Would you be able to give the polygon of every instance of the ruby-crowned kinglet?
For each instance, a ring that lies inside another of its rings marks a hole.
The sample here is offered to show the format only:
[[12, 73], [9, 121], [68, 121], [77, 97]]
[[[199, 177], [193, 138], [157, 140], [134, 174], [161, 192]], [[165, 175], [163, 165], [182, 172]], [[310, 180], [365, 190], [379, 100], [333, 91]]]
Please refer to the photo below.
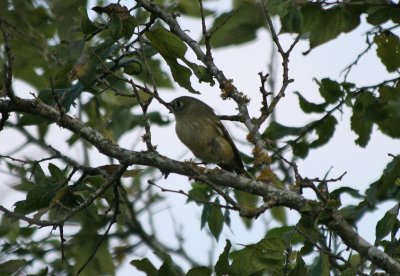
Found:
[[244, 168], [239, 152], [227, 131], [219, 119], [215, 114], [212, 108], [203, 102], [193, 97], [183, 96], [175, 99], [169, 103], [169, 107], [176, 119], [176, 124], [175, 129], [178, 137], [193, 153], [196, 157], [207, 163], [214, 163], [226, 170], [235, 172], [246, 176], [251, 177]]

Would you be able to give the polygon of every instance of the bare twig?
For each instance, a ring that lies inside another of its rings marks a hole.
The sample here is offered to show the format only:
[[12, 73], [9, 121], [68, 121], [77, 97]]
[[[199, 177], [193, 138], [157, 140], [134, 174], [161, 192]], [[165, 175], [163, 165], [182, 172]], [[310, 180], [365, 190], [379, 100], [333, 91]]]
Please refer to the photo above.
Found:
[[14, 101], [16, 100], [16, 96], [14, 94], [12, 87], [13, 70], [13, 66], [14, 56], [11, 50], [9, 43], [9, 33], [6, 32], [3, 19], [1, 17], [0, 19], [0, 29], [2, 33], [4, 46], [5, 50], [5, 55], [7, 58], [6, 70], [5, 79], [4, 81], [6, 94], [10, 99]]
[[181, 194], [194, 201], [198, 203], [204, 204], [211, 205], [221, 208], [233, 210], [237, 210], [237, 208], [233, 206], [228, 205], [218, 204], [214, 202], [207, 201], [203, 201], [192, 197], [187, 193], [182, 190], [177, 190], [167, 189], [160, 186], [150, 179], [150, 180], [146, 181], [149, 182], [147, 183], [158, 188], [163, 192], [167, 192]]
[[200, 11], [201, 17], [202, 27], [202, 31], [205, 42], [206, 50], [206, 57], [208, 60], [212, 60], [213, 59], [211, 51], [211, 47], [210, 40], [212, 35], [207, 30], [205, 20], [203, 4], [203, 0], [199, 0]]

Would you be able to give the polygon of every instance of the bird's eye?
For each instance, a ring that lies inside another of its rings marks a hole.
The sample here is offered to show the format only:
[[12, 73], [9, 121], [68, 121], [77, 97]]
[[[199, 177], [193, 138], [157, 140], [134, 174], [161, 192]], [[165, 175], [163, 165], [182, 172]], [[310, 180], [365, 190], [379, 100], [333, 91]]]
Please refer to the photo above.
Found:
[[182, 106], [182, 102], [179, 100], [178, 99], [175, 103], [175, 107], [178, 108], [180, 108]]

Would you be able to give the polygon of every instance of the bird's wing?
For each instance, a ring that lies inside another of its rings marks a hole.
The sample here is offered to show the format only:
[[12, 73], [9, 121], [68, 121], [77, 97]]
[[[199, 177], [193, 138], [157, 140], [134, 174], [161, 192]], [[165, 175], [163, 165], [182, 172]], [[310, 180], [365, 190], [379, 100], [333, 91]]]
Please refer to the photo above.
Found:
[[230, 144], [233, 150], [234, 154], [235, 164], [239, 167], [235, 168], [234, 168], [236, 172], [240, 173], [249, 174], [245, 171], [244, 167], [239, 151], [233, 141], [228, 132], [222, 123], [216, 115], [215, 118], [209, 120], [216, 128], [220, 135], [224, 137]]

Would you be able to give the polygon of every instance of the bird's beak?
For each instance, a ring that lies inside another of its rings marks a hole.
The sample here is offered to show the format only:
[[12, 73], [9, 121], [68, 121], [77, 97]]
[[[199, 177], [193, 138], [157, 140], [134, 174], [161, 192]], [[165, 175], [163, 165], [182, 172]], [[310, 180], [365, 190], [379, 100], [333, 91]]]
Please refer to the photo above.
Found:
[[166, 103], [166, 107], [169, 109], [169, 113], [173, 113], [173, 110], [171, 102], [170, 103]]

